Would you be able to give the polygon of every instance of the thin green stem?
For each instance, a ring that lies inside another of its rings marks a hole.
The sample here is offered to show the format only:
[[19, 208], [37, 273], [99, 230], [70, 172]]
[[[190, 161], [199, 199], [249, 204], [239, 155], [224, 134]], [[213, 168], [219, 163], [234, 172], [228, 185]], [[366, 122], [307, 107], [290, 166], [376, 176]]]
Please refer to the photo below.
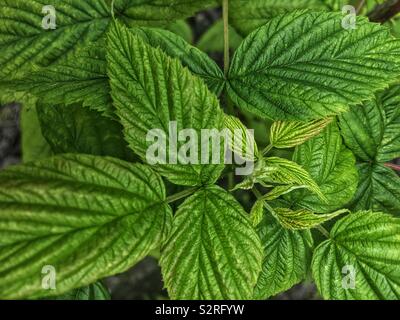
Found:
[[172, 195], [166, 198], [165, 202], [169, 204], [170, 203], [172, 203], [184, 198], [185, 198], [193, 194], [197, 189], [198, 188], [190, 188], [192, 189], [187, 189], [180, 192]]
[[223, 0], [223, 14], [224, 34], [224, 72], [226, 78], [227, 76], [229, 71], [230, 63], [230, 57], [229, 36], [229, 0]]
[[315, 228], [323, 234], [326, 238], [330, 238], [330, 235], [328, 231], [321, 225], [317, 225]]
[[[276, 213], [274, 209], [264, 200], [263, 199], [263, 204], [266, 209], [274, 216], [276, 217]], [[263, 196], [262, 195], [255, 186], [254, 188], [253, 186], [252, 191], [255, 196], [256, 196], [257, 200], [262, 200]]]
[[114, 8], [114, 4], [115, 0], [112, 0], [111, 3], [111, 14], [114, 21], [115, 19]]
[[273, 149], [273, 145], [271, 144], [269, 145], [262, 151], [262, 155], [266, 155], [267, 154]]

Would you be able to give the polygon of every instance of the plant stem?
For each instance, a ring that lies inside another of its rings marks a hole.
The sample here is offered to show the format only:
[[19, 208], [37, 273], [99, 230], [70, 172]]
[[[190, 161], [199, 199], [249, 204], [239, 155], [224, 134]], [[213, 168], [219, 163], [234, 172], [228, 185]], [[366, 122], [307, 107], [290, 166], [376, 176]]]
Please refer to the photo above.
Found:
[[368, 18], [369, 18], [371, 22], [376, 22], [383, 23], [389, 20], [399, 13], [400, 11], [400, 0], [387, 0], [387, 1], [381, 4], [376, 5], [374, 9], [368, 14]]
[[266, 155], [267, 154], [273, 149], [273, 145], [271, 144], [269, 145], [262, 151], [262, 155]]
[[385, 166], [392, 169], [396, 171], [399, 171], [400, 173], [400, 165], [398, 165], [391, 163], [385, 163]]
[[187, 197], [194, 193], [197, 189], [198, 188], [190, 188], [192, 189], [187, 189], [180, 192], [172, 195], [166, 198], [165, 202], [169, 204], [175, 202], [179, 200]]
[[229, 69], [230, 63], [230, 57], [229, 36], [229, 0], [223, 0], [223, 14], [224, 34], [224, 70], [225, 78], [227, 77]]
[[[263, 201], [263, 204], [266, 209], [275, 217], [276, 217], [276, 213], [274, 209], [265, 201]], [[261, 194], [256, 187], [253, 187], [252, 190], [253, 194], [255, 195], [258, 200], [262, 199], [262, 195]]]
[[323, 234], [326, 238], [330, 238], [330, 235], [328, 231], [321, 225], [317, 225], [315, 228]]
[[360, 0], [358, 5], [356, 9], [356, 12], [358, 15], [365, 4], [365, 1], [367, 0]]

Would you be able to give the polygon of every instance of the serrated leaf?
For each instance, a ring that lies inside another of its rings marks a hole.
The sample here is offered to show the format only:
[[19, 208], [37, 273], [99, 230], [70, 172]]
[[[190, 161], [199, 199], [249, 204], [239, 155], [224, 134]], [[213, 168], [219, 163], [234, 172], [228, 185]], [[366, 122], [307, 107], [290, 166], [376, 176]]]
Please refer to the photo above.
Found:
[[331, 239], [325, 241], [318, 246], [314, 253], [312, 265], [313, 275], [320, 293], [325, 299], [352, 300], [367, 300], [374, 299], [381, 300], [385, 299], [396, 300], [400, 299], [400, 220], [382, 213], [363, 211], [351, 214], [338, 221], [330, 232]]
[[[146, 138], [151, 129], [157, 129], [165, 135], [166, 142], [160, 152], [167, 155], [165, 164], [156, 164], [157, 170], [175, 184], [196, 186], [215, 183], [224, 168], [223, 161], [223, 140], [218, 149], [213, 150], [219, 155], [219, 164], [201, 165], [203, 153], [208, 153], [211, 149], [196, 153], [193, 149], [191, 153], [197, 159], [189, 159], [188, 164], [178, 163], [178, 154], [169, 151], [170, 147], [178, 151], [184, 146], [184, 142], [177, 142], [169, 132], [171, 127], [176, 124], [176, 132], [185, 129], [194, 129], [197, 137], [201, 137], [201, 129], [208, 129], [222, 131], [223, 125], [223, 113], [216, 98], [199, 78], [194, 76], [175, 59], [171, 58], [158, 48], [151, 47], [140, 38], [121, 25], [116, 23], [109, 35], [109, 72], [116, 114], [120, 117], [126, 139], [130, 146], [142, 159], [147, 161], [146, 156], [154, 142], [147, 142]], [[197, 144], [198, 150], [203, 150], [202, 144]]]
[[349, 105], [353, 105], [373, 97], [374, 92], [384, 88], [395, 80], [400, 70], [400, 41], [392, 37], [387, 29], [377, 24], [370, 23], [366, 18], [357, 17], [357, 29], [349, 31], [341, 27], [343, 16], [339, 13], [329, 13], [305, 11], [297, 11], [292, 13], [273, 18], [265, 25], [252, 32], [244, 41], [235, 53], [229, 73], [228, 90], [230, 97], [239, 108], [263, 118], [277, 120], [308, 120], [324, 118], [346, 111]]
[[340, 116], [340, 127], [346, 144], [355, 154], [360, 160], [367, 161], [374, 161], [383, 162], [390, 161], [400, 156], [400, 86], [396, 85], [385, 91], [373, 100], [356, 107], [344, 114]]
[[304, 169], [308, 171], [320, 189], [327, 201], [322, 201], [317, 197], [306, 190], [301, 190], [295, 191], [288, 196], [294, 205], [302, 207], [318, 213], [329, 213], [341, 208], [347, 204], [352, 198], [357, 188], [358, 178], [354, 155], [342, 145], [342, 140], [336, 123], [332, 123], [324, 130], [322, 134], [297, 147], [292, 160], [302, 165]]
[[144, 42], [155, 48], [160, 48], [169, 56], [177, 59], [193, 73], [203, 79], [211, 91], [218, 95], [221, 93], [225, 83], [225, 78], [223, 73], [219, 66], [209, 57], [205, 53], [188, 43], [180, 37], [168, 31], [160, 29], [140, 27], [131, 29], [132, 33], [142, 38]]
[[262, 270], [255, 289], [254, 296], [255, 299], [264, 299], [289, 289], [306, 278], [311, 260], [311, 250], [313, 246], [313, 239], [310, 231], [296, 231], [285, 229], [273, 218], [266, 216], [264, 220], [259, 225], [257, 229], [259, 235], [264, 249], [264, 256]]
[[270, 142], [273, 147], [282, 149], [287, 148], [291, 148], [296, 146], [302, 144], [313, 137], [316, 136], [322, 132], [324, 128], [332, 122], [332, 118], [326, 118], [328, 119], [315, 120], [310, 122], [290, 121], [278, 121], [273, 123], [270, 130]]
[[252, 31], [263, 25], [273, 18], [282, 14], [294, 11], [300, 9], [326, 10], [327, 6], [320, 0], [292, 0], [288, 1], [276, 0], [230, 0], [229, 4], [230, 6], [230, 22], [241, 35], [246, 36]]
[[[89, 43], [102, 37], [106, 31], [112, 16], [111, 1], [107, 0], [49, 0], [44, 3], [40, 0], [4, 0], [0, 9], [0, 50], [2, 54], [0, 58], [0, 78], [12, 75], [23, 74], [31, 69], [32, 65], [36, 65], [46, 67], [57, 61], [67, 53], [79, 48], [83, 48]], [[115, 16], [120, 18], [128, 25], [164, 25], [169, 23], [173, 20], [188, 17], [198, 10], [215, 5], [216, 1], [198, 1], [176, 0], [172, 2], [168, 0], [145, 0], [141, 1], [129, 0], [115, 0], [114, 5]], [[43, 14], [42, 9], [46, 6], [54, 6], [56, 17], [56, 29], [45, 30], [42, 25], [42, 21], [49, 12]]]
[[124, 139], [122, 132], [123, 128], [118, 122], [103, 116], [99, 113], [76, 104], [67, 106], [63, 105], [50, 105], [39, 103], [37, 107], [40, 125], [44, 137], [50, 145], [52, 150], [55, 154], [70, 153], [75, 153], [105, 156], [109, 156], [125, 160], [131, 160], [132, 156], [127, 144]]
[[20, 118], [21, 134], [22, 154], [22, 158], [23, 162], [28, 162], [43, 159], [52, 156], [52, 151], [50, 146], [43, 136], [37, 114], [36, 106], [31, 108], [24, 106], [22, 109]]
[[399, 216], [400, 210], [400, 177], [391, 169], [379, 164], [372, 165], [368, 163], [363, 163], [358, 165], [359, 177], [360, 177], [357, 191], [350, 205], [355, 210], [367, 210], [371, 209], [377, 211], [382, 211], [394, 214]]
[[0, 173], [0, 297], [4, 299], [35, 298], [49, 295], [49, 291], [42, 287], [44, 267], [51, 266], [55, 268], [56, 276], [56, 289], [51, 291], [51, 295], [60, 295], [72, 289], [87, 285], [99, 279], [125, 271], [143, 258], [151, 251], [159, 247], [169, 228], [172, 218], [171, 210], [165, 202], [165, 191], [161, 177], [144, 165], [128, 163], [117, 159], [78, 155], [63, 155], [44, 160], [10, 168]]
[[75, 300], [110, 300], [111, 298], [107, 288], [99, 281], [87, 286], [81, 288], [75, 289], [64, 294], [53, 298], [49, 298], [48, 300], [70, 300], [68, 301]]
[[[212, 25], [200, 38], [198, 41], [197, 46], [199, 49], [205, 52], [224, 52], [224, 41], [223, 37], [224, 29], [223, 21], [224, 20], [220, 19]], [[236, 50], [239, 46], [243, 39], [236, 31], [236, 30], [229, 25], [229, 46], [231, 50]], [[234, 12], [231, 10], [232, 14]]]
[[347, 209], [337, 211], [332, 213], [324, 214], [316, 214], [313, 212], [305, 209], [293, 210], [286, 208], [273, 208], [277, 219], [282, 226], [287, 229], [294, 230], [304, 230], [313, 228], [323, 223], [333, 219], [340, 215], [348, 212]]
[[258, 236], [240, 205], [232, 196], [218, 186], [211, 186], [200, 190], [188, 199], [181, 205], [176, 213], [172, 232], [162, 251], [160, 263], [166, 287], [172, 299], [251, 299], [253, 295], [253, 289], [256, 282], [261, 268], [262, 250]]
[[258, 148], [254, 138], [254, 133], [250, 132], [248, 128], [236, 117], [230, 115], [224, 114], [224, 127], [229, 130], [230, 136], [227, 140], [228, 146], [234, 153], [238, 155], [242, 158], [249, 161], [254, 161], [258, 156]]
[[307, 188], [303, 185], [299, 186], [294, 186], [288, 185], [286, 186], [279, 186], [275, 187], [269, 192], [265, 195], [263, 197], [264, 200], [271, 201], [276, 199], [281, 196], [289, 193], [295, 190]]
[[251, 210], [250, 215], [250, 221], [251, 221], [253, 226], [256, 227], [259, 225], [263, 218], [264, 208], [264, 200], [257, 200], [254, 204]]

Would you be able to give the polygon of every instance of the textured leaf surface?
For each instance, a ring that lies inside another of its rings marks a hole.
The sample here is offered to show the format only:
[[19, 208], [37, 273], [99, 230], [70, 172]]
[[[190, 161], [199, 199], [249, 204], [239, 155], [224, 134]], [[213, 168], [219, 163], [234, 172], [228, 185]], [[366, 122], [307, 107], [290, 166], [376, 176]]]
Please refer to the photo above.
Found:
[[278, 121], [273, 123], [270, 130], [270, 141], [272, 145], [276, 148], [289, 148], [294, 147], [301, 144], [322, 132], [324, 128], [332, 122], [332, 118], [326, 118], [328, 119], [317, 120], [309, 122], [289, 121]]
[[218, 95], [221, 93], [224, 85], [224, 74], [217, 64], [206, 54], [200, 50], [186, 42], [185, 40], [171, 32], [160, 29], [141, 27], [143, 28], [135, 28], [131, 29], [131, 32], [141, 37], [144, 42], [155, 48], [159, 47], [163, 51], [169, 56], [177, 59], [194, 74], [203, 79], [211, 91]]
[[400, 41], [392, 37], [387, 29], [379, 25], [370, 23], [363, 17], [357, 18], [357, 29], [349, 31], [340, 26], [343, 16], [339, 13], [328, 13], [304, 11], [299, 11], [274, 18], [248, 36], [235, 53], [229, 74], [228, 90], [231, 98], [239, 108], [261, 117], [276, 120], [309, 120], [323, 118], [348, 110], [348, 106], [372, 98], [375, 91], [382, 89], [395, 80], [400, 70]]
[[72, 289], [87, 285], [97, 280], [126, 270], [139, 261], [152, 250], [158, 248], [169, 227], [172, 218], [169, 206], [165, 204], [165, 191], [161, 178], [145, 165], [127, 163], [116, 159], [77, 155], [64, 155], [20, 166], [12, 167], [0, 173], [0, 297], [6, 299], [47, 296], [50, 292], [42, 288], [42, 271], [44, 266], [54, 266], [56, 273], [56, 290], [52, 290], [51, 294], [60, 295]]
[[50, 145], [52, 150], [55, 154], [70, 153], [76, 153], [106, 156], [110, 156], [121, 159], [127, 160], [131, 160], [130, 151], [122, 133], [123, 128], [119, 123], [109, 118], [103, 116], [94, 110], [90, 110], [79, 105], [47, 105], [39, 103], [37, 107], [38, 113], [43, 135]]
[[[109, 0], [49, 0], [45, 2], [40, 0], [3, 0], [0, 9], [0, 50], [2, 54], [0, 58], [0, 78], [9, 75], [15, 75], [16, 70], [20, 74], [30, 70], [32, 65], [47, 66], [55, 62], [67, 53], [98, 39], [104, 34], [108, 27], [112, 14]], [[130, 25], [165, 25], [173, 20], [188, 17], [198, 10], [212, 6], [216, 4], [214, 0], [209, 1], [165, 0], [116, 0], [114, 6], [115, 15]], [[45, 30], [42, 26], [42, 21], [46, 14], [42, 14], [42, 10], [45, 5], [50, 5], [54, 7], [56, 15], [56, 29]]]
[[400, 85], [392, 87], [376, 97], [376, 99], [354, 108], [340, 117], [340, 125], [343, 137], [347, 145], [355, 154], [360, 160], [384, 162], [400, 157]]
[[[351, 214], [337, 222], [331, 231], [331, 238], [320, 244], [315, 251], [312, 264], [313, 275], [320, 292], [325, 299], [336, 299], [343, 300], [352, 299], [356, 300], [365, 299], [389, 299], [398, 300], [400, 296], [400, 220], [385, 214], [365, 211]], [[342, 284], [349, 284], [346, 277], [348, 273], [344, 267], [353, 266], [355, 273], [354, 289], [344, 289]]]
[[274, 211], [276, 213], [276, 217], [282, 226], [287, 229], [294, 230], [304, 230], [313, 228], [323, 223], [335, 218], [340, 215], [344, 213], [348, 212], [348, 210], [340, 210], [332, 213], [324, 214], [316, 214], [310, 211], [305, 209], [295, 210], [296, 211], [286, 208], [275, 208]]
[[251, 299], [261, 266], [262, 250], [259, 239], [244, 211], [235, 199], [219, 187], [211, 186], [199, 191], [185, 201], [179, 208], [176, 214], [171, 236], [163, 249], [160, 262], [166, 287], [172, 299]]
[[55, 300], [110, 300], [111, 298], [107, 288], [100, 282], [95, 282], [94, 284], [70, 291], [63, 295], [52, 298]]
[[[145, 159], [150, 146], [155, 143], [146, 141], [146, 137], [151, 129], [157, 129], [165, 134], [168, 146], [182, 148], [184, 142], [168, 142], [175, 138], [168, 139], [171, 125], [176, 122], [177, 132], [184, 129], [194, 129], [199, 138], [201, 129], [212, 129], [221, 130], [223, 126], [223, 113], [216, 98], [199, 78], [194, 76], [176, 60], [169, 57], [159, 49], [150, 47], [140, 37], [136, 36], [123, 26], [116, 24], [109, 36], [109, 74], [111, 78], [112, 94], [117, 112], [123, 125], [126, 139], [131, 147], [141, 158]], [[210, 165], [190, 164], [170, 164], [177, 161], [179, 157], [165, 148], [163, 152], [167, 153], [166, 164], [158, 164], [157, 169], [173, 183], [183, 185], [196, 185], [211, 184], [217, 180], [224, 166], [223, 164]], [[198, 153], [194, 162], [203, 163], [199, 156], [209, 153], [210, 149]], [[218, 150], [221, 155], [219, 163], [223, 163], [223, 142]], [[200, 143], [197, 149], [201, 150]]]
[[273, 18], [284, 13], [287, 13], [299, 9], [307, 9], [322, 10], [327, 8], [321, 0], [288, 0], [290, 1], [280, 0], [230, 0], [230, 22], [243, 36], [247, 35], [252, 31], [263, 25]]
[[317, 197], [306, 190], [298, 190], [290, 194], [293, 204], [297, 205], [315, 212], [322, 213], [329, 213], [341, 208], [351, 200], [357, 188], [358, 178], [354, 155], [347, 149], [343, 146], [341, 137], [336, 123], [333, 123], [326, 128], [322, 134], [297, 147], [294, 155], [293, 160], [303, 166], [310, 174], [320, 188], [328, 202], [323, 202]]
[[262, 270], [256, 286], [254, 295], [256, 299], [265, 299], [288, 289], [306, 278], [311, 260], [311, 250], [313, 246], [313, 239], [310, 231], [296, 231], [285, 229], [274, 219], [270, 216], [264, 218], [257, 228], [264, 250], [264, 256]]
[[359, 183], [357, 191], [352, 201], [351, 206], [354, 210], [367, 210], [372, 209], [376, 211], [381, 211], [398, 215], [400, 214], [400, 177], [391, 169], [379, 164], [372, 165], [368, 163], [363, 163], [358, 165], [359, 175]]

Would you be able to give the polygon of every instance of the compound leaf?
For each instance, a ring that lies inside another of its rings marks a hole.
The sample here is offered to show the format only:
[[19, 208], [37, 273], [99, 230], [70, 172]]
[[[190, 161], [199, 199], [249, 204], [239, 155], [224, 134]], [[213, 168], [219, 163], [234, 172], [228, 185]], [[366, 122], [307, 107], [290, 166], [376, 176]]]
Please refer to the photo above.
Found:
[[[172, 182], [181, 185], [201, 185], [214, 183], [218, 178], [224, 167], [223, 162], [223, 144], [211, 149], [195, 141], [195, 137], [190, 137], [190, 159], [184, 159], [188, 150], [182, 155], [181, 150], [186, 147], [182, 141], [188, 138], [180, 136], [184, 129], [190, 129], [191, 134], [201, 137], [201, 129], [208, 129], [214, 131], [222, 130], [223, 124], [223, 113], [219, 106], [216, 96], [210, 92], [200, 78], [194, 76], [175, 59], [171, 58], [158, 48], [154, 48], [145, 43], [142, 39], [120, 24], [115, 24], [109, 35], [109, 50], [108, 54], [109, 72], [114, 102], [117, 114], [121, 120], [127, 142], [134, 152], [149, 163], [154, 164], [158, 171]], [[219, 158], [217, 164], [203, 165], [199, 163], [205, 163], [204, 158], [211, 154]], [[159, 147], [154, 154], [150, 154], [154, 146]], [[155, 135], [149, 138], [151, 134]]]
[[262, 250], [258, 236], [240, 205], [231, 195], [219, 187], [211, 186], [200, 190], [184, 202], [179, 208], [176, 214], [171, 235], [162, 250], [160, 263], [166, 287], [172, 299], [251, 299], [253, 295], [253, 289], [256, 283], [261, 268]]
[[312, 263], [313, 276], [320, 293], [325, 299], [352, 300], [358, 300], [383, 299], [396, 300], [400, 299], [400, 220], [385, 214], [367, 211], [362, 211], [348, 215], [337, 222], [330, 233], [331, 238], [320, 244], [315, 250]]
[[306, 278], [311, 260], [311, 250], [313, 246], [313, 239], [310, 231], [296, 231], [283, 228], [275, 219], [270, 216], [265, 215], [264, 220], [259, 224], [257, 229], [264, 251], [264, 256], [262, 270], [255, 289], [254, 296], [257, 299], [264, 299], [289, 289]]
[[346, 111], [349, 105], [353, 105], [372, 98], [375, 92], [386, 87], [395, 80], [400, 70], [400, 40], [393, 38], [386, 27], [371, 23], [364, 17], [357, 17], [357, 30], [347, 30], [340, 25], [343, 17], [340, 13], [297, 11], [271, 19], [266, 25], [252, 32], [239, 47], [234, 56], [228, 78], [228, 92], [234, 103], [243, 110], [263, 118], [277, 120], [308, 120], [324, 118]]
[[[10, 168], [0, 173], [0, 297], [4, 299], [34, 298], [51, 295], [57, 296], [76, 288], [90, 284], [99, 279], [125, 271], [146, 256], [150, 251], [158, 248], [166, 235], [172, 220], [171, 210], [165, 202], [165, 192], [162, 178], [145, 165], [132, 164], [115, 159], [80, 155], [63, 155], [44, 160]], [[43, 287], [46, 271], [49, 267], [54, 268], [56, 279], [56, 289], [50, 292]]]

